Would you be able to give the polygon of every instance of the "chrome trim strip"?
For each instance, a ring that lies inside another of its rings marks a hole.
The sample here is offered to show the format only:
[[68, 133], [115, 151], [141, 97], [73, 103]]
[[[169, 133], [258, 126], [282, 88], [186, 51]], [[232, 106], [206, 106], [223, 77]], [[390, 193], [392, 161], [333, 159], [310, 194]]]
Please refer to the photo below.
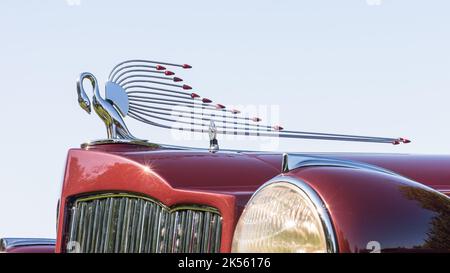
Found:
[[208, 212], [215, 213], [221, 215], [218, 209], [212, 207], [200, 205], [193, 204], [185, 205], [177, 205], [169, 207], [157, 200], [150, 197], [133, 194], [127, 193], [102, 193], [104, 194], [90, 195], [91, 196], [77, 198], [73, 204], [74, 205], [78, 205], [78, 203], [93, 201], [101, 199], [114, 198], [119, 198], [124, 197], [128, 198], [148, 201], [156, 204], [157, 205], [163, 207], [167, 211], [171, 213], [180, 210], [188, 210]]
[[328, 253], [338, 253], [338, 244], [334, 228], [329, 211], [327, 205], [323, 201], [315, 190], [305, 182], [297, 178], [281, 175], [283, 176], [278, 176], [270, 180], [261, 186], [252, 196], [248, 203], [250, 203], [255, 196], [264, 188], [275, 183], [279, 183], [282, 182], [291, 184], [295, 186], [306, 194], [314, 205], [317, 211], [320, 218], [326, 239], [327, 249]]
[[282, 160], [282, 173], [286, 173], [299, 168], [315, 166], [326, 166], [339, 167], [352, 168], [372, 170], [374, 171], [381, 172], [392, 175], [398, 175], [398, 174], [383, 168], [373, 165], [349, 160], [345, 160], [323, 157], [306, 155], [292, 154], [284, 153]]
[[[174, 145], [162, 143], [153, 143], [146, 140], [138, 139], [134, 140], [120, 139], [101, 139], [97, 140], [93, 140], [85, 142], [80, 145], [81, 148], [87, 149], [94, 146], [108, 144], [131, 144], [170, 150], [190, 150], [205, 151], [209, 151], [209, 148], [196, 147], [188, 146], [184, 146]], [[312, 157], [318, 157], [322, 156], [327, 153], [312, 153], [290, 152], [266, 152], [255, 150], [233, 149], [222, 148], [219, 150], [224, 152], [247, 153], [256, 153], [281, 155], [285, 153], [289, 155], [300, 156], [309, 156], [312, 154], [320, 154], [320, 156], [310, 156]], [[360, 153], [356, 152], [354, 153], [336, 153], [334, 154], [383, 154], [392, 155], [392, 153]], [[395, 153], [395, 155], [401, 155], [401, 153]], [[329, 153], [329, 154], [333, 155], [334, 153]]]
[[0, 241], [0, 252], [2, 251], [6, 251], [8, 248], [26, 246], [36, 246], [40, 245], [47, 246], [53, 246], [56, 244], [56, 240], [54, 239], [40, 238], [1, 238]]
[[152, 148], [161, 148], [161, 145], [149, 142], [147, 140], [133, 139], [102, 139], [98, 140], [88, 141], [82, 144], [79, 146], [83, 149], [88, 149], [91, 147], [99, 145], [114, 144], [122, 144], [137, 145]]

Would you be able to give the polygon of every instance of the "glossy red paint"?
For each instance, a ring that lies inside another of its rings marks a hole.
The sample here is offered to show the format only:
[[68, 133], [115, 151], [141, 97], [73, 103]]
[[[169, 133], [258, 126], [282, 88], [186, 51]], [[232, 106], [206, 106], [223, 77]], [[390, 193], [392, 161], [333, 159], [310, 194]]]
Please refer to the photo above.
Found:
[[199, 95], [195, 93], [191, 93], [191, 98], [199, 98], [200, 96]]
[[400, 175], [428, 186], [444, 193], [448, 193], [450, 189], [450, 155], [422, 155], [400, 154], [346, 154], [334, 154], [333, 157], [343, 159], [367, 163], [387, 169]]
[[[391, 171], [400, 175], [428, 186], [446, 194], [450, 191], [450, 155], [423, 155], [401, 154], [377, 154], [355, 153], [309, 153], [308, 155], [347, 160], [366, 163], [380, 167]], [[273, 153], [269, 154], [257, 153], [248, 153], [253, 156], [275, 167], [281, 165], [281, 155]]]
[[[69, 151], [62, 193], [56, 250], [60, 252], [62, 244], [65, 206], [70, 197], [98, 192], [122, 191], [144, 194], [159, 200], [168, 206], [185, 203], [202, 204], [215, 207], [221, 212], [223, 219], [222, 244], [221, 252], [230, 252], [234, 228], [242, 210], [255, 190], [267, 181], [281, 173], [281, 153], [224, 152], [212, 153], [202, 150], [183, 150], [151, 148], [134, 145], [115, 144], [94, 146], [88, 150], [74, 149]], [[423, 189], [433, 197], [436, 193], [412, 181], [414, 180], [442, 191], [450, 189], [450, 156], [433, 156], [354, 154], [313, 154], [320, 156], [365, 162], [379, 166], [400, 174], [402, 176], [393, 176], [371, 171], [345, 168], [315, 167], [301, 168], [288, 174], [309, 183], [329, 206], [332, 220], [335, 226], [340, 250], [344, 252], [355, 252], [364, 251], [368, 239], [381, 239], [388, 249], [411, 248], [416, 244], [420, 246], [428, 221], [437, 215], [431, 210], [423, 208], [417, 200], [404, 194], [409, 191], [411, 195]]]

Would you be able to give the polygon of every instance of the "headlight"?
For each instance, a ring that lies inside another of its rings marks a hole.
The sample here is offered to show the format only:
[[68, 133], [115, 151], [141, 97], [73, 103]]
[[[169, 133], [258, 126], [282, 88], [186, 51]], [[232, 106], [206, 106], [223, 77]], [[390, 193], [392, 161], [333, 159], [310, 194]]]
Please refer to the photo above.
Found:
[[235, 230], [232, 247], [232, 252], [336, 252], [336, 246], [332, 226], [325, 207], [318, 195], [306, 184], [290, 178], [282, 177], [280, 181], [273, 181], [261, 187], [253, 196], [242, 213]]

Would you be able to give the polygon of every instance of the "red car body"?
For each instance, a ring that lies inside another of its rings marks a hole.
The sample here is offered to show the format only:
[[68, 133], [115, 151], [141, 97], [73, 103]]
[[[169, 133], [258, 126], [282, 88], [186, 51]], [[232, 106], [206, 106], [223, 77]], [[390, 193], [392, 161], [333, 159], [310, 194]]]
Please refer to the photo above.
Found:
[[169, 207], [179, 204], [199, 204], [218, 208], [223, 220], [220, 252], [230, 252], [235, 227], [241, 213], [254, 192], [262, 185], [274, 177], [290, 177], [304, 181], [316, 192], [327, 206], [334, 229], [338, 252], [369, 252], [366, 245], [374, 239], [382, 245], [382, 252], [412, 252], [446, 251], [450, 250], [450, 162], [450, 156], [427, 156], [396, 154], [313, 154], [318, 157], [338, 159], [344, 162], [357, 162], [391, 171], [389, 173], [368, 168], [350, 168], [343, 165], [323, 165], [299, 167], [283, 173], [282, 166], [282, 153], [223, 151], [212, 153], [205, 150], [168, 148], [152, 148], [136, 145], [120, 144], [92, 145], [82, 149], [70, 149], [68, 156], [60, 202], [56, 252], [64, 252], [66, 242], [67, 206], [71, 197], [106, 192], [126, 192], [140, 194], [154, 198]]

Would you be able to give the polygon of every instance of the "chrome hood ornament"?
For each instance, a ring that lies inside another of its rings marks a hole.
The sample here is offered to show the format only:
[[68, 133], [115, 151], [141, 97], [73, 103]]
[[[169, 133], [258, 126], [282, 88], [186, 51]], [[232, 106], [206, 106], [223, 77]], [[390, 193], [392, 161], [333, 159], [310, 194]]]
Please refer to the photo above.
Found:
[[85, 110], [87, 113], [91, 113], [91, 103], [84, 89], [83, 84], [83, 80], [88, 79], [92, 86], [94, 95], [92, 99], [93, 105], [94, 110], [101, 119], [106, 125], [107, 135], [108, 139], [136, 139], [129, 131], [125, 123], [122, 118], [122, 116], [117, 110], [111, 102], [101, 97], [98, 86], [98, 82], [94, 75], [88, 72], [81, 73], [81, 74], [77, 84], [78, 101], [81, 108]]
[[166, 69], [167, 66], [176, 69], [191, 69], [189, 64], [178, 64], [145, 60], [129, 60], [120, 63], [113, 68], [105, 85], [105, 97], [100, 96], [98, 82], [94, 75], [88, 72], [81, 73], [77, 83], [78, 102], [81, 108], [90, 114], [91, 110], [91, 102], [83, 87], [83, 81], [87, 79], [91, 84], [93, 89], [92, 106], [95, 112], [106, 125], [108, 141], [115, 142], [137, 143], [141, 140], [133, 136], [128, 129], [123, 119], [127, 116], [146, 124], [163, 128], [202, 133], [208, 133], [210, 138], [210, 151], [218, 150], [216, 135], [221, 134], [305, 139], [347, 141], [398, 144], [411, 142], [407, 139], [403, 138], [375, 137], [285, 130], [280, 125], [260, 125], [261, 119], [257, 117], [250, 117], [241, 115], [240, 111], [235, 109], [229, 109], [222, 104], [213, 104], [211, 100], [190, 91], [192, 87], [186, 84], [179, 84], [184, 80], [175, 76], [174, 72]]

